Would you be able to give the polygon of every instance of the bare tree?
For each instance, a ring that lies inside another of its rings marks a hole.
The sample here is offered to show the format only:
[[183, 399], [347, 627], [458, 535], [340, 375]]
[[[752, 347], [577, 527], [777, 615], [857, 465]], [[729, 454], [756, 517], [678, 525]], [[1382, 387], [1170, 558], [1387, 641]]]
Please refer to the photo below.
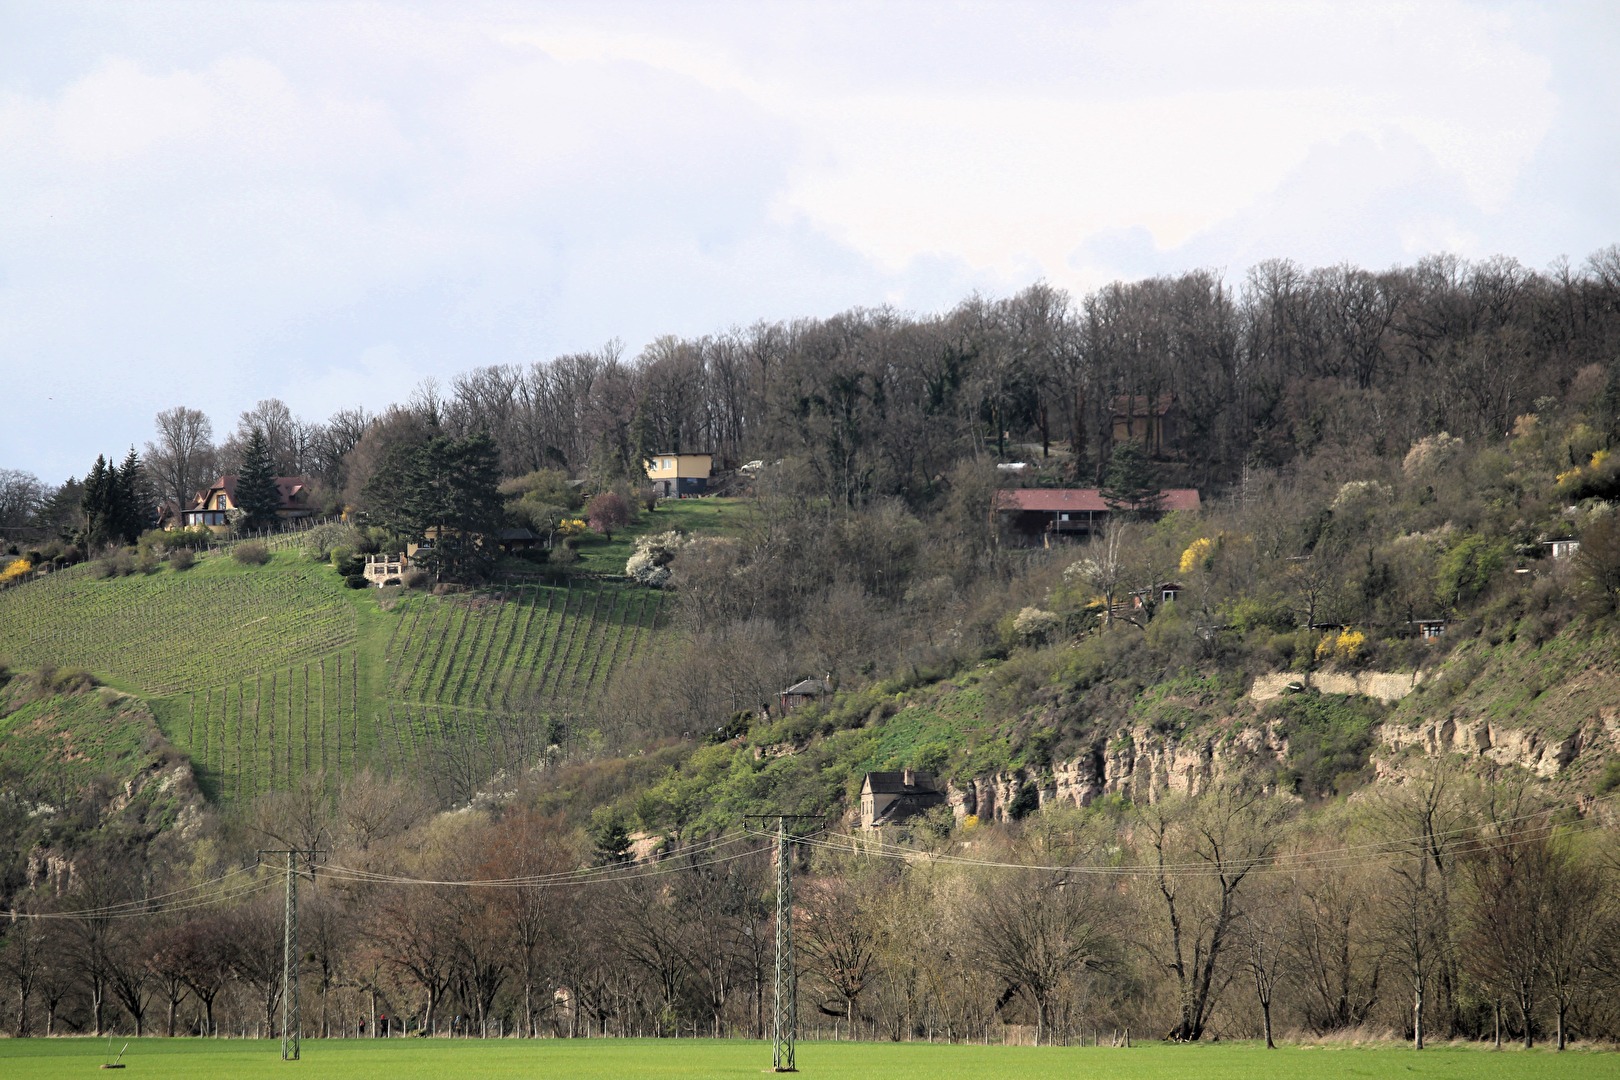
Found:
[[1106, 925], [1105, 908], [1096, 890], [1079, 878], [1053, 880], [1049, 873], [1019, 870], [1009, 880], [1004, 877], [985, 883], [977, 925], [976, 954], [987, 968], [1005, 982], [1006, 994], [1023, 993], [1036, 1011], [1036, 1044], [1051, 1040], [1054, 1008], [1066, 989], [1083, 976], [1111, 966], [1111, 938]]
[[1139, 816], [1155, 865], [1153, 881], [1166, 917], [1165, 936], [1149, 948], [1155, 960], [1176, 978], [1180, 1018], [1167, 1037], [1176, 1041], [1196, 1041], [1202, 1037], [1211, 1011], [1232, 976], [1230, 956], [1234, 928], [1243, 917], [1247, 895], [1244, 886], [1253, 870], [1269, 860], [1278, 847], [1284, 814], [1281, 804], [1251, 780], [1241, 779], [1218, 784], [1197, 800], [1174, 799], [1144, 808]]
[[200, 411], [180, 405], [156, 414], [156, 437], [145, 445], [144, 467], [160, 498], [173, 502], [180, 511], [188, 509], [192, 501], [217, 475], [217, 457], [210, 420]]

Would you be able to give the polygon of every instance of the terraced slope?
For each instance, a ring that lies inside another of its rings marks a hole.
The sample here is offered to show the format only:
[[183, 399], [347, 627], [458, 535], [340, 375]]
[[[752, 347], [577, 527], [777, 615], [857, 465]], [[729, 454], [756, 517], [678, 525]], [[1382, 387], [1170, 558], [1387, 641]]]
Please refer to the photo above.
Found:
[[86, 669], [111, 685], [146, 699], [168, 739], [191, 756], [203, 788], [213, 797], [231, 799], [289, 787], [312, 771], [335, 777], [362, 767], [424, 776], [446, 800], [467, 797], [494, 771], [532, 760], [554, 742], [575, 737], [580, 706], [603, 688], [611, 673], [657, 634], [661, 595], [616, 581], [580, 580], [564, 585], [524, 585], [443, 597], [411, 595], [384, 611], [375, 592], [348, 590], [330, 569], [287, 547], [261, 567], [242, 567], [221, 553], [201, 558], [193, 569], [102, 580], [80, 567], [0, 594], [0, 659], [19, 669], [48, 664]]
[[0, 655], [19, 667], [48, 663], [91, 670], [132, 693], [159, 697], [225, 683], [353, 646], [357, 635], [356, 606], [335, 574], [289, 552], [280, 554], [267, 567], [244, 567], [219, 554], [203, 559], [190, 571], [160, 570], [152, 574], [101, 580], [84, 565], [0, 594]]

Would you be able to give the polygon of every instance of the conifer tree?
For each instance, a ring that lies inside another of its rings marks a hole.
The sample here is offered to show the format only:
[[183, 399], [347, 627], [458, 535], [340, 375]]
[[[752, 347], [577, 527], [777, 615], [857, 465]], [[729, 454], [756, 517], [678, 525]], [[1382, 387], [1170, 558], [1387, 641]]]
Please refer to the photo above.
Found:
[[112, 495], [113, 532], [125, 543], [133, 544], [152, 522], [143, 465], [132, 446], [122, 464], [115, 470], [110, 470]]
[[99, 456], [85, 480], [80, 506], [84, 517], [84, 537], [87, 545], [93, 547], [110, 542], [114, 535], [116, 507], [115, 503], [116, 469], [110, 469], [103, 454]]
[[481, 433], [457, 440], [436, 434], [423, 443], [395, 449], [365, 488], [374, 521], [399, 535], [419, 541], [430, 540], [432, 545], [415, 557], [424, 567], [446, 578], [461, 579], [482, 576], [492, 564], [493, 534], [501, 525], [503, 506], [499, 490], [498, 454], [489, 435]]
[[1137, 517], [1157, 511], [1161, 504], [1161, 494], [1155, 470], [1140, 442], [1128, 439], [1114, 449], [1099, 493], [1111, 510], [1132, 517]]
[[254, 428], [244, 452], [242, 467], [237, 479], [234, 502], [243, 515], [239, 528], [244, 531], [263, 529], [274, 525], [277, 520], [276, 511], [280, 501], [268, 446], [261, 430]]

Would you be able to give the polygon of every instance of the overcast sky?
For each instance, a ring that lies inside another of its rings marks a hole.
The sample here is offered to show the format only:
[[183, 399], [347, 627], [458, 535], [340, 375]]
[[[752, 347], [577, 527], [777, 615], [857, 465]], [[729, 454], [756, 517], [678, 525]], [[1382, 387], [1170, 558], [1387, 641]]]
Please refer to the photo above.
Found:
[[0, 3], [0, 463], [58, 482], [151, 437], [155, 412], [180, 403], [208, 411], [222, 437], [257, 399], [280, 396], [307, 420], [404, 399], [416, 381], [490, 363], [528, 362], [621, 340], [632, 354], [659, 334], [700, 335], [750, 323], [888, 303], [917, 313], [946, 309], [974, 290], [1003, 296], [1041, 278], [1078, 294], [1108, 281], [1213, 266], [1233, 281], [1264, 257], [1383, 268], [1443, 250], [1474, 258], [1506, 253], [1537, 269], [1620, 240], [1620, 5], [1469, 3], [783, 3]]

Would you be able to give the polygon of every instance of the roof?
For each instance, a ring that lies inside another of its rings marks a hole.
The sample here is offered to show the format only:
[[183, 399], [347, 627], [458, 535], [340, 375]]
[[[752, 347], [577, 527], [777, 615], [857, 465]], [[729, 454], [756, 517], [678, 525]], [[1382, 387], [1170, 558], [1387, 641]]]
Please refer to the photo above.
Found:
[[801, 681], [781, 691], [782, 694], [819, 695], [828, 692], [828, 687], [822, 679], [810, 678]]
[[[294, 502], [307, 494], [311, 482], [308, 477], [300, 476], [274, 477], [274, 482], [278, 491], [280, 508], [290, 508]], [[239, 477], [233, 473], [221, 476], [208, 490], [199, 494], [190, 509], [200, 510], [208, 508], [206, 504], [214, 493], [222, 491], [228, 496], [232, 505], [236, 504], [236, 487]]]
[[538, 539], [537, 535], [528, 528], [520, 527], [498, 530], [497, 536], [498, 541], [533, 540]]
[[1154, 415], [1165, 415], [1174, 406], [1176, 399], [1174, 394], [1165, 393], [1153, 398], [1143, 395], [1118, 395], [1113, 400], [1113, 406], [1116, 416], [1147, 417]]
[[[1083, 512], [1106, 513], [1112, 510], [1097, 488], [1069, 489], [1020, 488], [997, 491], [995, 505], [998, 510], [1048, 512]], [[1160, 509], [1167, 511], [1197, 511], [1201, 505], [1200, 493], [1195, 489], [1166, 489], [1160, 492]]]
[[902, 771], [867, 772], [863, 785], [863, 791], [869, 790], [874, 794], [897, 794], [938, 793], [938, 786], [934, 774], [919, 770], [912, 770], [913, 784], [909, 787], [904, 782], [906, 773]]

